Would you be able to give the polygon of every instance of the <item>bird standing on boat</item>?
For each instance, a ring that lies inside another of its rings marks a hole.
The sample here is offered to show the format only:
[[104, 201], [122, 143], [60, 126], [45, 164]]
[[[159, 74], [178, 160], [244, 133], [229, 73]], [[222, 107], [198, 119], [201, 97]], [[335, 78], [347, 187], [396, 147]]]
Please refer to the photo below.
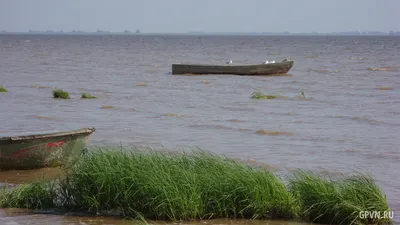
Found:
[[232, 64], [233, 63], [231, 59], [230, 61], [226, 62], [226, 64]]
[[275, 61], [271, 61], [270, 63], [275, 63]]
[[269, 61], [264, 61], [263, 64], [269, 64]]

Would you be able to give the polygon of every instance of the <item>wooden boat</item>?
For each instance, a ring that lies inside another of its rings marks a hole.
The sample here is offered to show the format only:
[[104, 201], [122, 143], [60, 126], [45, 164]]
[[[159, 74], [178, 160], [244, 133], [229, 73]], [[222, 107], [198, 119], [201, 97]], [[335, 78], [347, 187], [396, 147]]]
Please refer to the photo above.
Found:
[[24, 136], [2, 137], [0, 139], [0, 170], [19, 169], [30, 169], [61, 166], [80, 156], [86, 145], [89, 137], [95, 130], [95, 128], [85, 128], [64, 132], [49, 133], [43, 134], [35, 134]]
[[244, 65], [236, 65], [232, 64], [222, 65], [217, 65], [195, 64], [172, 64], [172, 74], [220, 74], [243, 75], [251, 76], [258, 75], [273, 75], [286, 74], [292, 67], [295, 61], [289, 60], [284, 61], [275, 63], [264, 64]]

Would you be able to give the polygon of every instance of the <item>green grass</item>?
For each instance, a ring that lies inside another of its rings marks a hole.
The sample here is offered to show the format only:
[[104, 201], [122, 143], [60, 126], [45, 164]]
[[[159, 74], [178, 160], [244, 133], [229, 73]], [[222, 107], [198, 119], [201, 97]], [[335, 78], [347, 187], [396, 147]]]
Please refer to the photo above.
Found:
[[256, 99], [274, 99], [278, 97], [274, 95], [266, 95], [261, 92], [253, 92], [251, 98]]
[[93, 99], [97, 98], [97, 97], [90, 95], [92, 94], [86, 93], [82, 93], [81, 98], [84, 99]]
[[[383, 195], [372, 179], [366, 176], [346, 177], [342, 180], [332, 181], [308, 172], [297, 172], [289, 178], [287, 184], [278, 176], [267, 170], [200, 150], [189, 152], [161, 152], [148, 149], [127, 150], [123, 149], [93, 149], [72, 166], [65, 170], [61, 178], [51, 182], [39, 182], [0, 192], [0, 207], [45, 208], [54, 208], [107, 215], [107, 212], [118, 211], [122, 217], [170, 220], [179, 220], [227, 218], [274, 219], [297, 219], [325, 223], [348, 221], [364, 222], [357, 217], [359, 210], [372, 210], [385, 211], [389, 208]], [[392, 221], [368, 221], [372, 224]]]
[[282, 218], [294, 217], [296, 211], [292, 206], [293, 198], [279, 178], [269, 172], [252, 168], [244, 164], [239, 164], [234, 161], [205, 152], [196, 152], [192, 154], [162, 153], [148, 150], [129, 153], [118, 151], [98, 151], [85, 160], [80, 162], [70, 171], [68, 181], [65, 186], [72, 195], [69, 199], [74, 199], [72, 207], [87, 211], [106, 211], [118, 208], [122, 209], [125, 216], [135, 217], [139, 211], [145, 218], [178, 220], [185, 219], [232, 217], [249, 218]]
[[0, 85], [0, 92], [8, 92], [8, 90], [4, 87]]
[[381, 211], [383, 216], [383, 211], [391, 211], [386, 201], [386, 197], [381, 191], [370, 176], [360, 174], [356, 176], [348, 176], [335, 179], [323, 177], [308, 171], [298, 171], [291, 176], [289, 188], [299, 200], [299, 204], [301, 209], [300, 216], [303, 220], [317, 223], [352, 224], [390, 224], [391, 220], [383, 220], [361, 219], [359, 216], [360, 211]]
[[53, 97], [55, 98], [66, 99], [70, 99], [69, 93], [60, 89], [56, 89], [58, 90], [54, 90], [53, 93]]
[[52, 208], [55, 206], [54, 201], [57, 197], [53, 190], [55, 190], [51, 183], [42, 181], [38, 181], [27, 185], [21, 185], [14, 188], [8, 188], [0, 189], [0, 207], [5, 208], [13, 208], [17, 207], [20, 208], [39, 209]]

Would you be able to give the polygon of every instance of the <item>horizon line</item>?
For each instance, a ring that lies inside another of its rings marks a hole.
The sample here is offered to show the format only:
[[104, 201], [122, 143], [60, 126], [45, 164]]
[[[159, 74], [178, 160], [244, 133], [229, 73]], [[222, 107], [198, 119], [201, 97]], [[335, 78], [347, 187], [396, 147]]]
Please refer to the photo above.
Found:
[[291, 32], [287, 31], [279, 32], [237, 32], [233, 31], [221, 32], [208, 32], [198, 31], [176, 32], [142, 32], [138, 29], [133, 32], [128, 30], [120, 31], [109, 31], [105, 30], [89, 31], [78, 30], [68, 31], [59, 30], [59, 31], [50, 30], [40, 31], [41, 30], [36, 31], [32, 30], [26, 31], [14, 31], [0, 30], [0, 34], [55, 34], [73, 34], [78, 35], [89, 34], [106, 35], [104, 34], [115, 35], [143, 35], [150, 34], [185, 35], [205, 35], [209, 34], [213, 35], [217, 34], [240, 35], [240, 34], [245, 35], [253, 34], [254, 35], [400, 35], [400, 31], [391, 31], [387, 32], [381, 31], [350, 31], [328, 32]]

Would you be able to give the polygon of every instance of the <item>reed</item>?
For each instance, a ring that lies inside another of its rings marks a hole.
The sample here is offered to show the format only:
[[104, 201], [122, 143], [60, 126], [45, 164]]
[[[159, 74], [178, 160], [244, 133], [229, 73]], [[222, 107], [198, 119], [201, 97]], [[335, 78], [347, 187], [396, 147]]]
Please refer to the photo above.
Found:
[[53, 97], [55, 98], [66, 99], [70, 99], [69, 93], [60, 89], [57, 89], [53, 91]]
[[224, 218], [281, 219], [298, 219], [323, 223], [344, 222], [368, 222], [372, 224], [385, 223], [390, 224], [389, 220], [364, 221], [357, 217], [360, 210], [370, 210], [385, 211], [389, 208], [383, 195], [372, 179], [366, 176], [348, 177], [342, 180], [332, 181], [307, 172], [297, 172], [289, 178], [287, 184], [278, 176], [260, 166], [252, 165], [200, 150], [185, 152], [156, 151], [149, 149], [138, 149], [93, 149], [65, 170], [61, 178], [56, 181], [27, 184], [16, 189], [0, 191], [0, 207], [45, 208], [54, 208], [105, 215], [116, 214], [128, 218], [158, 219], [175, 221], [182, 220]]
[[274, 99], [278, 97], [274, 95], [266, 95], [261, 92], [253, 92], [251, 98], [256, 99]]
[[29, 184], [21, 185], [14, 188], [7, 187], [3, 189], [0, 189], [0, 207], [5, 208], [20, 208], [39, 209], [52, 208], [55, 206], [54, 201], [57, 197], [54, 191], [53, 183], [44, 181], [39, 181]]
[[82, 99], [96, 99], [97, 97], [92, 95], [88, 93], [82, 93], [81, 96]]
[[8, 92], [8, 91], [4, 86], [0, 85], [0, 92]]
[[271, 173], [258, 169], [209, 153], [199, 151], [192, 154], [182, 153], [163, 153], [150, 150], [143, 151], [137, 150], [131, 152], [98, 150], [86, 159], [77, 163], [69, 173], [68, 182], [64, 186], [71, 195], [66, 199], [75, 199], [71, 207], [91, 211], [107, 211], [118, 208], [122, 210], [124, 216], [136, 217], [138, 212], [146, 218], [171, 220], [230, 217], [239, 218], [293, 218], [296, 214], [296, 209], [293, 205], [294, 199], [279, 178]]
[[359, 216], [361, 211], [379, 211], [383, 214], [384, 211], [390, 211], [385, 196], [370, 176], [361, 174], [354, 176], [347, 176], [336, 178], [329, 178], [318, 175], [308, 171], [298, 171], [291, 175], [289, 188], [293, 194], [298, 198], [301, 210], [299, 216], [306, 221], [324, 224], [392, 224], [391, 220], [387, 218], [377, 219], [368, 218], [364, 219]]

